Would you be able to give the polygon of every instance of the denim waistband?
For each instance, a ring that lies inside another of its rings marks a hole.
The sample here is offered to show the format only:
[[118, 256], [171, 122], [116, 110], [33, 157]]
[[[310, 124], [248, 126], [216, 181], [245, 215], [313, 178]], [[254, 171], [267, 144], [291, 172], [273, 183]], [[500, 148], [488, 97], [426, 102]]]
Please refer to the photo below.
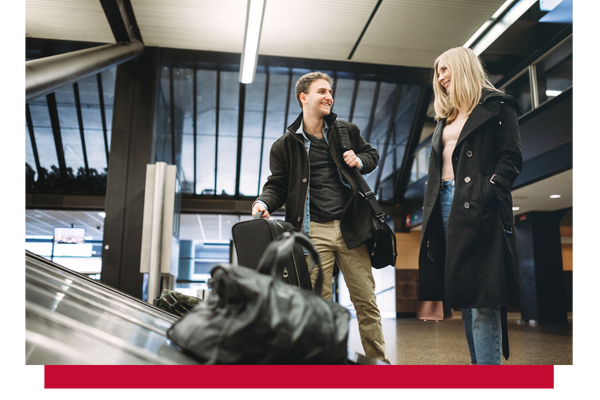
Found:
[[455, 185], [455, 179], [449, 179], [451, 180], [446, 180], [441, 182], [441, 186], [444, 187], [456, 186]]

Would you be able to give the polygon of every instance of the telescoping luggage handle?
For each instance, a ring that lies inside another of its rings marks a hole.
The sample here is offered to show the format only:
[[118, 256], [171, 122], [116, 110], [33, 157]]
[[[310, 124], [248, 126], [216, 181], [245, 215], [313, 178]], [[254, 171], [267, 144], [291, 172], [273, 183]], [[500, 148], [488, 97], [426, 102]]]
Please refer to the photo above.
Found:
[[[354, 174], [359, 184], [360, 189], [359, 192], [369, 203], [375, 216], [383, 223], [385, 223], [385, 214], [375, 198], [374, 192], [371, 189], [357, 167], [352, 169]], [[338, 132], [340, 138], [340, 142], [343, 153], [344, 152], [351, 150], [351, 147], [346, 126], [344, 122], [339, 120], [336, 120], [334, 125]]]
[[323, 278], [322, 266], [317, 252], [313, 244], [304, 234], [297, 232], [283, 232], [281, 240], [276, 240], [270, 243], [265, 250], [258, 264], [257, 270], [262, 273], [270, 273], [273, 278], [276, 278], [278, 266], [284, 261], [293, 249], [294, 245], [298, 243], [308, 250], [310, 256], [313, 262], [309, 268], [309, 271], [316, 266], [318, 267], [318, 275], [314, 287], [315, 294], [321, 296], [322, 292]]

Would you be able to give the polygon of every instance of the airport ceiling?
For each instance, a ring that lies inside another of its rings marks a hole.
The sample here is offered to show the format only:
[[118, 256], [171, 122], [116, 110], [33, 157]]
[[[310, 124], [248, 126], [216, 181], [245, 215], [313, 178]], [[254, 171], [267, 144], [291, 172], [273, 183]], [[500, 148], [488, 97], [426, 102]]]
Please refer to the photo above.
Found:
[[[367, 63], [424, 68], [430, 68], [438, 55], [449, 48], [461, 46], [504, 4], [506, 0], [301, 0], [267, 0], [259, 51], [260, 55]], [[145, 46], [181, 49], [240, 53], [243, 47], [247, 0], [129, 0]], [[99, 0], [25, 0], [25, 26], [27, 38], [33, 38], [100, 43], [115, 43], [115, 38]], [[572, 206], [572, 170], [517, 190], [513, 195], [521, 208], [515, 214], [531, 211], [555, 211]], [[514, 67], [531, 52], [532, 21], [523, 20], [516, 23], [481, 55], [493, 74], [496, 63]], [[88, 233], [100, 238], [104, 220], [96, 212], [37, 210], [26, 210], [27, 235], [52, 235], [52, 226], [89, 225]], [[229, 219], [203, 222], [198, 215], [182, 221], [182, 236], [188, 230], [193, 237], [209, 232], [213, 241], [222, 238], [223, 223], [232, 224]], [[549, 199], [549, 194], [562, 194], [561, 199]]]
[[[265, 55], [346, 61], [352, 52], [351, 61], [368, 63], [430, 68], [437, 56], [448, 48], [462, 46], [495, 12], [506, 0], [331, 0], [327, 1], [313, 0], [292, 1], [288, 0], [267, 0], [265, 9], [259, 53]], [[145, 46], [240, 53], [243, 47], [247, 0], [130, 0]], [[115, 39], [99, 0], [26, 0], [26, 37], [106, 43], [114, 43]]]

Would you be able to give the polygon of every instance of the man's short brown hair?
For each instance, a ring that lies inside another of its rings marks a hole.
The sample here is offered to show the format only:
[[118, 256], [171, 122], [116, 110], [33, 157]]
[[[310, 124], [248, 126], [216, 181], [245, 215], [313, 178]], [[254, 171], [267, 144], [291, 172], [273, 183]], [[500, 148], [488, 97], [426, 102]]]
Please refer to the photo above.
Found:
[[317, 80], [322, 79], [326, 80], [332, 87], [333, 85], [333, 81], [330, 76], [324, 73], [320, 72], [313, 72], [306, 74], [300, 78], [297, 82], [295, 86], [295, 94], [298, 104], [302, 110], [302, 103], [299, 96], [302, 93], [308, 94], [309, 87], [313, 82]]

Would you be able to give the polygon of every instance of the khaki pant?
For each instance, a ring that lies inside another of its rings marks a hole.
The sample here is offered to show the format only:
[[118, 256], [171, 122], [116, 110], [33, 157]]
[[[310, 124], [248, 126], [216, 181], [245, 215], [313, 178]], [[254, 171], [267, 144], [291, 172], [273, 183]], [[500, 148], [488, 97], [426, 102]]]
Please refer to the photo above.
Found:
[[[375, 283], [372, 273], [369, 253], [366, 245], [362, 245], [349, 251], [343, 239], [340, 228], [340, 220], [335, 220], [324, 223], [310, 222], [310, 238], [318, 252], [324, 275], [322, 296], [327, 299], [332, 300], [332, 281], [334, 265], [336, 260], [348, 288], [351, 300], [355, 308], [362, 345], [367, 357], [389, 361], [385, 353], [385, 347], [379, 310], [376, 303], [375, 288]], [[318, 272], [316, 267], [311, 272], [311, 280], [314, 287]], [[307, 256], [307, 263], [310, 267], [310, 256]]]

